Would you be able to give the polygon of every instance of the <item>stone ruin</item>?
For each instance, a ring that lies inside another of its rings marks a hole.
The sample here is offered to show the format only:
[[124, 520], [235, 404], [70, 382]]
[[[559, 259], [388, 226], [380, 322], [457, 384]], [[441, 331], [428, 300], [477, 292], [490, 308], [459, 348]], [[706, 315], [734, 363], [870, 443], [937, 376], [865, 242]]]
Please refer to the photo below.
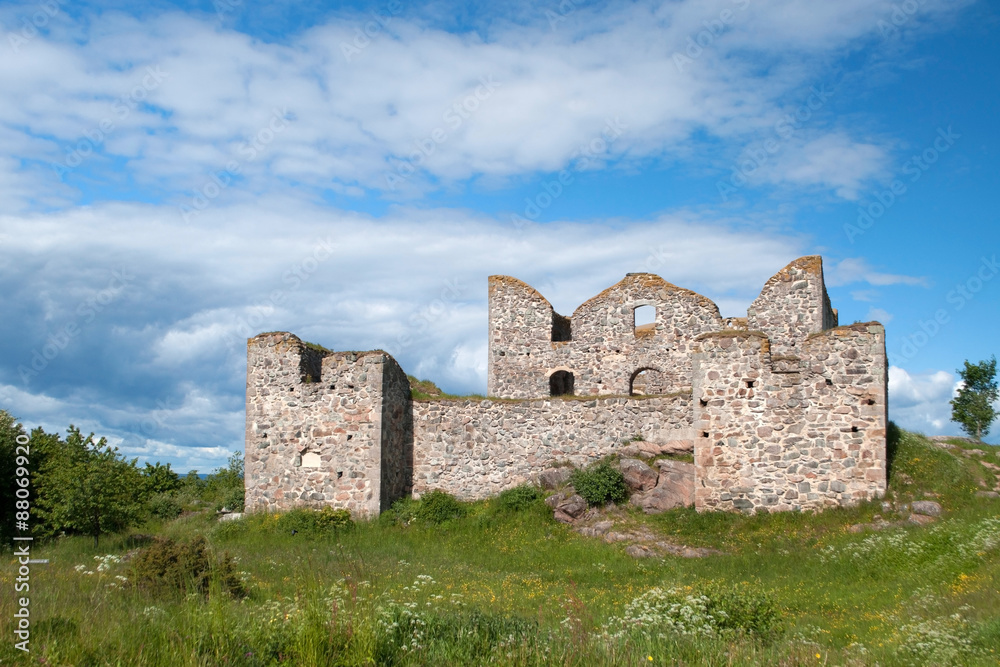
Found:
[[[336, 352], [306, 343], [286, 332], [260, 334], [248, 341], [245, 461], [246, 511], [277, 511], [299, 506], [347, 508], [356, 516], [375, 516], [400, 498], [439, 489], [466, 500], [481, 499], [526, 482], [538, 482], [556, 466], [583, 466], [614, 454], [693, 452], [694, 464], [662, 461], [660, 479], [681, 477], [694, 496], [679, 504], [693, 504], [698, 511], [789, 511], [847, 505], [882, 496], [886, 485], [887, 370], [884, 327], [876, 322], [840, 326], [826, 291], [820, 256], [797, 258], [770, 279], [743, 317], [722, 317], [713, 301], [648, 273], [634, 273], [582, 304], [570, 317], [558, 314], [544, 297], [527, 284], [507, 276], [489, 277], [489, 337], [488, 398], [412, 400], [408, 377], [386, 351]], [[644, 308], [649, 322], [636, 324]]]

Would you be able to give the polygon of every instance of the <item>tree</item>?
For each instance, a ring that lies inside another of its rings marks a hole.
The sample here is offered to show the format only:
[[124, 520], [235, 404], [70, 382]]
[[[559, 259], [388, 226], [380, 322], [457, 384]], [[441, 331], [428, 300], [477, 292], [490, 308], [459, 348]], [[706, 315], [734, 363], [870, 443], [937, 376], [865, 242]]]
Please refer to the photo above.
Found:
[[[24, 506], [29, 507], [28, 531], [33, 534], [47, 533], [44, 523], [39, 520], [36, 503], [37, 497], [36, 480], [44, 463], [62, 444], [57, 434], [49, 434], [39, 427], [27, 434], [22, 425], [7, 411], [0, 409], [0, 498], [5, 509], [0, 514], [0, 548], [8, 547], [15, 533], [17, 513]], [[17, 498], [17, 479], [24, 476], [22, 468], [26, 469], [29, 482], [27, 499]], [[26, 500], [26, 505], [17, 505], [16, 502]]]
[[85, 438], [76, 427], [70, 425], [69, 434], [62, 448], [45, 461], [37, 485], [39, 514], [53, 530], [73, 530], [92, 536], [97, 548], [100, 535], [136, 525], [141, 520], [144, 497], [142, 476], [136, 466], [136, 460], [126, 461], [119, 453], [117, 448], [109, 446], [104, 438], [95, 443], [92, 434]]
[[957, 370], [964, 383], [956, 397], [950, 401], [952, 408], [952, 420], [958, 422], [965, 432], [979, 441], [989, 433], [990, 426], [997, 416], [997, 410], [993, 407], [998, 398], [998, 385], [996, 379], [996, 356], [987, 361], [983, 361], [971, 365], [967, 359], [964, 363], [964, 369]]
[[206, 496], [215, 502], [219, 509], [224, 506], [232, 511], [244, 511], [244, 467], [243, 452], [235, 451], [228, 460], [228, 467], [220, 468], [208, 476], [206, 483]]
[[172, 470], [169, 463], [165, 464], [158, 463], [152, 464], [147, 462], [144, 469], [142, 471], [143, 481], [145, 485], [145, 492], [150, 496], [155, 494], [166, 493], [179, 490], [183, 484], [178, 474]]

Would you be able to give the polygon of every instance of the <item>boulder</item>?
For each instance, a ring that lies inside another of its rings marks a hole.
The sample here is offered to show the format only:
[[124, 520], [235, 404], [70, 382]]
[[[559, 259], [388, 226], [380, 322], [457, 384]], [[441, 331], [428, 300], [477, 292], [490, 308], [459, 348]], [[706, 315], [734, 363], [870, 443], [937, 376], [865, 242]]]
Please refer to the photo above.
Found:
[[934, 501], [921, 500], [919, 501], [913, 501], [910, 506], [910, 509], [913, 514], [935, 517], [940, 516], [942, 511], [941, 505]]
[[932, 523], [937, 520], [932, 516], [917, 514], [911, 514], [908, 520], [909, 523], [919, 525], [926, 525]]
[[656, 443], [645, 441], [634, 441], [624, 446], [620, 451], [623, 456], [636, 457], [651, 457], [663, 454], [693, 453], [694, 445], [692, 440], [688, 439], [681, 439], [677, 440], [673, 440], [662, 443]]
[[654, 557], [658, 555], [655, 551], [648, 547], [643, 545], [634, 544], [629, 546], [625, 550], [626, 554], [634, 558]]
[[626, 458], [619, 461], [619, 467], [624, 477], [626, 485], [631, 493], [636, 493], [653, 489], [657, 484], [659, 474], [648, 465], [638, 459]]
[[561, 500], [555, 507], [554, 514], [554, 518], [559, 521], [565, 523], [571, 523], [583, 514], [587, 509], [587, 503], [585, 499], [578, 495], [574, 494]]
[[565, 467], [561, 468], [554, 468], [546, 470], [540, 473], [538, 477], [539, 486], [544, 489], [555, 489], [560, 487], [567, 483], [572, 473], [572, 469]]
[[977, 497], [990, 498], [996, 498], [1000, 497], [1000, 493], [993, 491], [978, 491], [976, 494]]

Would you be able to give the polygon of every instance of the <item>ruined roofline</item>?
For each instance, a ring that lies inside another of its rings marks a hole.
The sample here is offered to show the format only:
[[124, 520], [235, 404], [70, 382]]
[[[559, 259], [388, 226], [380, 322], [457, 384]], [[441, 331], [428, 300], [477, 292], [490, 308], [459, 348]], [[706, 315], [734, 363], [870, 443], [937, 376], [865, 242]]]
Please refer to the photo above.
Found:
[[326, 357], [339, 357], [347, 355], [354, 355], [359, 358], [372, 355], [384, 355], [394, 360], [391, 354], [386, 351], [381, 349], [363, 350], [332, 350], [318, 344], [305, 341], [293, 333], [285, 331], [271, 331], [258, 334], [247, 340], [247, 344], [248, 348], [262, 338], [272, 336], [282, 336], [281, 342], [291, 346], [295, 346], [301, 348], [311, 349]]
[[540, 300], [556, 315], [561, 315], [557, 313], [551, 303], [536, 289], [522, 280], [506, 275], [497, 274], [488, 276], [488, 286], [490, 295], [500, 284], [507, 283], [526, 291], [535, 296]]

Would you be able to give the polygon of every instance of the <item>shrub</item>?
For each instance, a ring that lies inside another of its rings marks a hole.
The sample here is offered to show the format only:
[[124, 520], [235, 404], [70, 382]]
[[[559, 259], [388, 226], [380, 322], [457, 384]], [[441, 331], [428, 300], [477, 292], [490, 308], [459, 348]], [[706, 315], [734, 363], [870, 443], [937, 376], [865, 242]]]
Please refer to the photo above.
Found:
[[497, 511], [506, 512], [519, 512], [527, 509], [542, 499], [543, 495], [540, 489], [532, 485], [524, 484], [502, 492], [495, 498], [494, 505]]
[[156, 595], [184, 594], [190, 591], [203, 594], [208, 592], [210, 583], [214, 575], [225, 591], [237, 597], [243, 597], [246, 593], [243, 583], [236, 573], [231, 558], [226, 554], [214, 564], [205, 539], [199, 536], [188, 542], [176, 542], [170, 539], [159, 540], [138, 552], [132, 562], [132, 576], [128, 578], [136, 587]]
[[570, 481], [576, 492], [586, 500], [592, 506], [600, 506], [609, 502], [619, 503], [625, 501], [628, 495], [624, 477], [622, 472], [605, 460], [586, 469], [579, 469], [574, 471], [571, 476]]
[[175, 518], [181, 514], [182, 508], [174, 493], [156, 493], [147, 502], [147, 510], [152, 517], [169, 520]]
[[438, 525], [465, 516], [467, 508], [451, 495], [441, 490], [434, 490], [422, 496], [415, 510], [415, 518], [419, 521]]
[[326, 506], [318, 510], [300, 508], [278, 515], [276, 524], [279, 530], [286, 532], [294, 531], [304, 533], [328, 533], [352, 527], [354, 523], [348, 510]]

